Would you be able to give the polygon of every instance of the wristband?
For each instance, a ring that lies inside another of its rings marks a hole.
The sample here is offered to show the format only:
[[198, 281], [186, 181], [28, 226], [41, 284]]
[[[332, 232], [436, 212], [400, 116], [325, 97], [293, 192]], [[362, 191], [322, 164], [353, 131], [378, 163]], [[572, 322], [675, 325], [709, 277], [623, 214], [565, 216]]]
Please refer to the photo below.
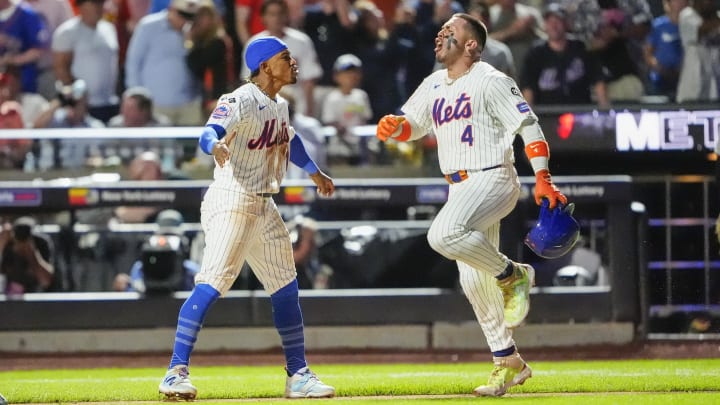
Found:
[[549, 158], [549, 150], [548, 145], [546, 141], [536, 141], [529, 144], [525, 147], [525, 151], [526, 155], [530, 160], [536, 157], [542, 157]]
[[402, 142], [409, 140], [412, 131], [411, 130], [411, 126], [407, 120], [403, 117], [398, 117], [401, 118], [400, 125], [401, 131], [399, 135], [393, 138], [397, 141]]

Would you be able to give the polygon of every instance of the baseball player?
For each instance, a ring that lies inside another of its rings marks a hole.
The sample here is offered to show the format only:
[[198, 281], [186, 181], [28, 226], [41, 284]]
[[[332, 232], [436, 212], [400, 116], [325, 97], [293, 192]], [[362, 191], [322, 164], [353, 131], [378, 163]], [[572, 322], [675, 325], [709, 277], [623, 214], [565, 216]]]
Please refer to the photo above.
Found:
[[520, 192], [520, 185], [514, 165], [512, 144], [517, 133], [521, 136], [526, 146], [525, 150], [536, 175], [535, 199], [538, 204], [546, 197], [554, 208], [558, 202], [567, 203], [566, 198], [552, 183], [548, 169], [549, 150], [536, 116], [525, 101], [513, 80], [479, 59], [487, 37], [487, 30], [480, 21], [467, 14], [454, 14], [442, 27], [435, 39], [435, 58], [447, 68], [433, 73], [426, 78], [402, 107], [403, 116], [385, 115], [379, 122], [376, 135], [382, 140], [407, 141], [417, 139], [431, 132], [437, 137], [440, 168], [450, 184], [448, 200], [431, 225], [427, 237], [432, 248], [444, 256], [457, 261], [462, 289], [471, 304], [492, 352], [495, 367], [487, 384], [473, 389], [477, 396], [502, 396], [510, 387], [522, 383], [531, 376], [531, 369], [518, 354], [511, 331], [523, 322], [529, 310], [529, 292], [534, 282], [534, 270], [530, 265], [513, 262], [498, 250], [500, 221], [514, 209]]
[[321, 172], [307, 154], [301, 140], [290, 125], [287, 101], [276, 95], [284, 85], [297, 82], [298, 68], [285, 43], [275, 37], [263, 37], [248, 43], [245, 58], [252, 72], [248, 82], [230, 93], [221, 96], [199, 139], [201, 149], [215, 158], [214, 179], [204, 197], [201, 207], [201, 221], [206, 241], [200, 273], [195, 277], [196, 287], [180, 309], [173, 353], [167, 372], [158, 390], [169, 398], [195, 399], [197, 391], [188, 378], [189, 358], [206, 314], [212, 304], [232, 286], [246, 260], [271, 298], [274, 323], [279, 333], [286, 360], [287, 377], [285, 391], [286, 398], [331, 397], [336, 393], [334, 388], [321, 382], [306, 365], [303, 320], [298, 298], [298, 287], [290, 235], [271, 196], [278, 192], [289, 160], [305, 170], [317, 186], [318, 193], [327, 197], [334, 193], [334, 184], [331, 178]]

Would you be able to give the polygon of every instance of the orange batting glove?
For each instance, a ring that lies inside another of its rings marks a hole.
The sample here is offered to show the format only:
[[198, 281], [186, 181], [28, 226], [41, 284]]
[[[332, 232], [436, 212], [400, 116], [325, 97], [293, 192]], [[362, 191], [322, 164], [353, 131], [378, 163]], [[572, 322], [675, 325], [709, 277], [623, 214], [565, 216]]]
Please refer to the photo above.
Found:
[[537, 172], [536, 175], [536, 185], [534, 194], [535, 200], [537, 205], [541, 205], [543, 197], [547, 199], [549, 203], [549, 208], [553, 209], [556, 205], [558, 201], [565, 205], [567, 204], [567, 197], [559, 191], [559, 189], [552, 182], [550, 174], [548, 170], [544, 169]]
[[[411, 132], [410, 126], [403, 116], [390, 115], [386, 115], [381, 118], [377, 125], [376, 134], [377, 138], [382, 141], [386, 141], [391, 138], [392, 138], [398, 141], [405, 141], [409, 139]], [[392, 136], [399, 130], [400, 128], [400, 133], [396, 136]]]

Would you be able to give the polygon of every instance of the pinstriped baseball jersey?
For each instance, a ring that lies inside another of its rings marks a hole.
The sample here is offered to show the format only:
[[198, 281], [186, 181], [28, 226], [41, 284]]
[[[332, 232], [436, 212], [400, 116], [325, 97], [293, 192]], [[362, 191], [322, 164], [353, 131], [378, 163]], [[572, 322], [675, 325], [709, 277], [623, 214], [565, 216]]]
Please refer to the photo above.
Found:
[[222, 126], [226, 131], [225, 140], [230, 152], [230, 158], [223, 168], [216, 164], [214, 171], [214, 185], [244, 193], [277, 193], [281, 182], [287, 170], [289, 155], [289, 141], [295, 134], [290, 122], [287, 101], [278, 96], [276, 101], [268, 97], [255, 84], [249, 83], [236, 89], [231, 93], [221, 96], [215, 109], [206, 123]]
[[221, 97], [207, 123], [222, 126], [226, 131], [224, 138], [230, 152], [229, 159], [222, 168], [216, 164], [213, 181], [204, 197], [201, 207], [201, 221], [205, 234], [206, 248], [200, 272], [196, 277], [196, 283], [208, 283], [223, 295], [229, 290], [238, 276], [245, 261], [249, 264], [267, 292], [271, 294], [291, 282], [296, 276], [289, 234], [273, 200], [257, 193], [277, 193], [286, 171], [289, 159], [289, 140], [296, 134], [290, 125], [287, 101], [279, 97], [273, 101], [253, 83], [248, 83]]
[[485, 62], [480, 61], [473, 64], [467, 73], [452, 81], [448, 77], [447, 69], [438, 70], [426, 78], [402, 107], [403, 113], [428, 133], [434, 133], [438, 140], [438, 151], [440, 168], [443, 174], [450, 174], [460, 170], [472, 171], [503, 164], [512, 164], [514, 160], [512, 145], [516, 134], [521, 127], [536, 122], [537, 118], [519, 91], [515, 81]]

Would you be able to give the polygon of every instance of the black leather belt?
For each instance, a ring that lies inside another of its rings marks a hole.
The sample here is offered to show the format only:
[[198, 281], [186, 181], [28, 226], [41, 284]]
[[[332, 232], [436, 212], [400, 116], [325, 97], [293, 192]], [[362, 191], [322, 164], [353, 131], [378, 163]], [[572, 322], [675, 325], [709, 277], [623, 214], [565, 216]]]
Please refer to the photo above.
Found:
[[[468, 174], [467, 170], [461, 170], [444, 176], [447, 182], [450, 184], [460, 183], [468, 178]], [[481, 171], [487, 171], [499, 168], [504, 166], [502, 163], [497, 165], [481, 169]]]
[[273, 196], [275, 194], [273, 193], [257, 193], [255, 194], [259, 197], [265, 198], [269, 198]]

